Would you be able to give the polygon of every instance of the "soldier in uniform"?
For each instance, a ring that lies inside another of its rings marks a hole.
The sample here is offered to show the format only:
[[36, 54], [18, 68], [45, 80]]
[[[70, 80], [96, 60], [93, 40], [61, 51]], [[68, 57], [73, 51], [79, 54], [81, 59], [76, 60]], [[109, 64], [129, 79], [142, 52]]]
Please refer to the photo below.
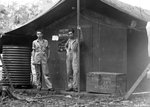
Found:
[[[52, 88], [52, 84], [50, 80], [48, 79], [50, 79], [49, 74], [48, 66], [47, 62], [50, 55], [50, 50], [48, 45], [48, 41], [45, 39], [43, 39], [43, 33], [41, 31], [37, 31], [36, 34], [38, 38], [37, 39], [33, 41], [32, 45], [33, 53], [33, 63], [35, 67], [35, 70], [37, 75], [36, 78], [37, 76], [36, 82], [37, 80], [36, 84], [38, 89], [41, 89], [42, 88], [41, 83], [41, 79], [42, 75], [41, 75], [42, 73], [45, 81], [46, 87], [47, 85], [48, 90], [53, 91], [55, 90]], [[41, 70], [42, 67], [42, 72]]]
[[79, 42], [77, 38], [76, 36], [75, 38], [74, 31], [73, 29], [68, 32], [69, 38], [65, 45], [66, 51], [67, 52], [66, 55], [66, 63], [67, 73], [68, 89], [65, 91], [75, 91], [75, 93], [78, 89], [78, 82], [79, 66], [79, 62], [78, 47], [79, 43], [77, 42]]

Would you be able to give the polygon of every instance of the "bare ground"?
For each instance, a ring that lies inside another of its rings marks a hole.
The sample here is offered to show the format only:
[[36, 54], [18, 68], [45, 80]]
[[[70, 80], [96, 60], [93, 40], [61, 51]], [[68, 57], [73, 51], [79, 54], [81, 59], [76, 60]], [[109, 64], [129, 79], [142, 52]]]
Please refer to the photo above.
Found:
[[23, 90], [25, 91], [16, 91], [12, 94], [18, 98], [18, 100], [16, 100], [8, 98], [1, 98], [0, 105], [0, 107], [150, 107], [150, 94], [142, 95], [132, 95], [129, 100], [125, 100], [121, 97], [111, 96], [112, 95], [107, 95], [101, 94], [103, 95], [94, 94], [77, 94], [67, 93], [63, 94], [58, 93], [54, 93], [46, 91], [41, 92], [33, 91], [27, 91]]

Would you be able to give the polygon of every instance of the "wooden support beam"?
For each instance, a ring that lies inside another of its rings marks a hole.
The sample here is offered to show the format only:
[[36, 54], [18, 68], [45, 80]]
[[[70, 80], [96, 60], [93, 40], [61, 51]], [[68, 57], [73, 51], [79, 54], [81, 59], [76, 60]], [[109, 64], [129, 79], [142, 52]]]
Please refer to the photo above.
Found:
[[80, 0], [77, 0], [77, 28], [78, 42], [78, 56], [79, 54], [78, 61], [79, 70], [78, 73], [79, 71], [78, 76], [78, 93], [80, 93]]
[[144, 71], [139, 77], [130, 89], [126, 94], [124, 97], [124, 99], [128, 99], [133, 92], [137, 87], [146, 75], [147, 73], [150, 69], [150, 64], [148, 64], [148, 65]]

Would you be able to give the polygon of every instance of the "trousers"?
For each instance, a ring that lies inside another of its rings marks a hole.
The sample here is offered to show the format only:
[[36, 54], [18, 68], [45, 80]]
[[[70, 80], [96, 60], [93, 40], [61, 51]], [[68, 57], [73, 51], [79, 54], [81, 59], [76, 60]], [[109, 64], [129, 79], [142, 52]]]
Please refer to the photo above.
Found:
[[78, 80], [79, 68], [78, 55], [75, 53], [71, 53], [67, 55], [66, 64], [67, 70], [67, 74], [68, 88], [78, 88]]
[[37, 75], [36, 74], [35, 67], [32, 63], [31, 61], [31, 65], [32, 77], [32, 84], [35, 85], [36, 85], [37, 77], [36, 78]]
[[[47, 63], [43, 63], [39, 64], [35, 64], [35, 69], [37, 77], [36, 75], [37, 80], [36, 78], [37, 81], [36, 82], [37, 87], [40, 87], [41, 88], [42, 83], [41, 85], [42, 81], [42, 75], [43, 75], [45, 82], [47, 88], [52, 88], [52, 84], [50, 80], [49, 72]], [[42, 68], [42, 72], [41, 70]]]

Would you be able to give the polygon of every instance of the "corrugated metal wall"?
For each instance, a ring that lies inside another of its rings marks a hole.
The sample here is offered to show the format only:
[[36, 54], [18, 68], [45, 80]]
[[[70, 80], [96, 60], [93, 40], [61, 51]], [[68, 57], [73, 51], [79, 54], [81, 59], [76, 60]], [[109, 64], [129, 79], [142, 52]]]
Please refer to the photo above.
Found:
[[[31, 72], [31, 54], [31, 37], [19, 35], [12, 35], [6, 34], [8, 35], [3, 36], [2, 40], [3, 48], [2, 52], [3, 56], [3, 61], [8, 72], [12, 83], [13, 83], [14, 87], [21, 86], [28, 88], [31, 84], [30, 76]], [[6, 79], [7, 75], [5, 74], [7, 74], [5, 70], [3, 70], [2, 75], [3, 79], [2, 83], [4, 84], [2, 85], [6, 85], [10, 84], [7, 78]], [[5, 69], [4, 66], [3, 69]]]

